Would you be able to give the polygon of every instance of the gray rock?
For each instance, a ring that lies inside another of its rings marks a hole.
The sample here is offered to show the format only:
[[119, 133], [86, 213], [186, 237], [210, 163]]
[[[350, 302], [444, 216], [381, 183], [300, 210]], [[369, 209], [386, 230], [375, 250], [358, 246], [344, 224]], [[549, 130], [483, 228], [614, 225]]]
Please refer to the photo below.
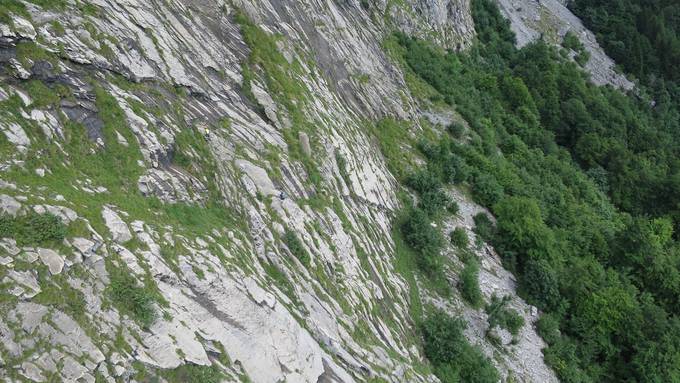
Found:
[[304, 155], [309, 156], [311, 156], [311, 148], [309, 139], [308, 135], [304, 132], [300, 131], [299, 133], [299, 137], [300, 147]]
[[80, 237], [75, 237], [71, 242], [72, 244], [83, 256], [87, 257], [91, 256], [94, 252], [95, 244], [94, 242], [85, 238]]
[[21, 208], [21, 203], [14, 198], [8, 195], [2, 194], [0, 196], [0, 213], [7, 214], [14, 217]]
[[120, 217], [115, 211], [108, 207], [104, 207], [102, 211], [102, 216], [104, 220], [106, 225], [110, 232], [113, 240], [119, 243], [124, 243], [132, 239], [132, 235], [127, 225]]
[[25, 151], [26, 147], [30, 146], [30, 140], [21, 126], [17, 124], [12, 122], [5, 124], [0, 120], [0, 128], [6, 136], [8, 141], [18, 147], [20, 151]]
[[8, 270], [7, 277], [11, 279], [17, 283], [28, 289], [21, 293], [26, 298], [32, 298], [41, 292], [41, 289], [38, 282], [34, 271], [22, 271]]
[[49, 249], [39, 248], [37, 251], [39, 257], [43, 263], [47, 266], [49, 270], [52, 275], [60, 274], [62, 272], [64, 265], [64, 258], [53, 250]]
[[18, 35], [22, 37], [30, 40], [34, 40], [36, 36], [36, 32], [31, 22], [16, 15], [13, 15], [12, 20], [15, 30]]

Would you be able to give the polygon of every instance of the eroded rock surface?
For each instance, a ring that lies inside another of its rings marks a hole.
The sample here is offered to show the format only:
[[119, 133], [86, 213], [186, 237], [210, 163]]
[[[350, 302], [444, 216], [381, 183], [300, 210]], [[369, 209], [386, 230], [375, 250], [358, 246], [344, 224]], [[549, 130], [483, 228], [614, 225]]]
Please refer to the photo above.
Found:
[[[62, 10], [49, 10], [26, 2], [26, 15], [12, 15], [12, 24], [0, 22], [0, 99], [2, 110], [0, 128], [3, 132], [1, 174], [21, 174], [15, 179], [0, 180], [0, 210], [10, 216], [51, 213], [68, 226], [63, 241], [31, 246], [0, 238], [0, 278], [9, 296], [0, 307], [0, 381], [133, 381], [187, 366], [213, 366], [226, 381], [281, 382], [350, 382], [354, 381], [437, 382], [427, 369], [410, 317], [408, 283], [395, 271], [391, 221], [399, 207], [396, 180], [389, 172], [369, 127], [383, 117], [412, 120], [417, 130], [423, 114], [407, 90], [402, 71], [383, 51], [382, 42], [395, 29], [430, 39], [445, 48], [465, 49], [474, 37], [469, 0], [345, 1], [177, 1], [99, 0], [85, 4], [68, 2]], [[524, 381], [547, 382], [556, 380], [539, 353], [543, 344], [531, 326], [531, 308], [515, 296], [514, 282], [491, 249], [483, 248], [482, 290], [487, 297], [494, 293], [513, 295], [512, 304], [527, 320], [517, 344], [504, 344], [503, 357], [492, 359], [504, 374]], [[485, 336], [485, 314], [464, 308], [460, 301], [432, 301], [471, 322], [467, 335], [490, 356], [498, 352]], [[441, 229], [469, 225], [469, 214]], [[38, 83], [60, 92], [54, 100]], [[261, 40], [243, 35], [246, 27]], [[432, 121], [445, 125], [449, 115]]]

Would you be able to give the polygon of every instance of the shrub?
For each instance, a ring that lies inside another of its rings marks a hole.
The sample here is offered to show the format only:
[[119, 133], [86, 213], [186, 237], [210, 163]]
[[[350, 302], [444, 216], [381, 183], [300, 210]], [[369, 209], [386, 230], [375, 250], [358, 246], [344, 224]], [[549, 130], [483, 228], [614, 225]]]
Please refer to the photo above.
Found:
[[457, 202], [453, 200], [451, 200], [447, 207], [447, 211], [451, 214], [453, 215], [457, 215], [460, 210], [460, 208]]
[[465, 128], [461, 123], [457, 122], [452, 122], [447, 128], [448, 132], [455, 138], [459, 138], [458, 139], [462, 138], [463, 134], [464, 134]]
[[486, 173], [481, 173], [475, 178], [472, 190], [474, 199], [484, 206], [492, 206], [502, 198], [504, 194], [503, 187], [498, 182], [494, 176]]
[[568, 49], [574, 50], [575, 51], [579, 51], [585, 48], [584, 47], [583, 45], [576, 35], [573, 32], [569, 31], [563, 36], [562, 46]]
[[488, 359], [481, 352], [478, 348], [469, 344], [463, 333], [465, 326], [464, 321], [449, 316], [440, 310], [428, 315], [421, 326], [421, 330], [425, 355], [433, 365], [435, 374], [444, 383], [464, 382], [483, 383], [496, 383], [500, 378], [498, 373]]
[[469, 241], [466, 231], [460, 227], [456, 227], [450, 234], [450, 239], [452, 244], [456, 247], [460, 249], [465, 249], [468, 247]]
[[13, 217], [6, 215], [1, 215], [0, 218], [0, 238], [11, 237], [15, 236], [14, 235], [14, 221]]
[[470, 172], [469, 166], [465, 162], [464, 160], [459, 157], [455, 155], [450, 155], [443, 161], [442, 166], [442, 171], [445, 182], [451, 182], [455, 184], [461, 183], [467, 180]]
[[590, 59], [590, 52], [584, 50], [580, 52], [573, 58], [582, 67], [586, 65]]
[[418, 267], [424, 272], [429, 275], [433, 275], [441, 269], [440, 252], [443, 245], [443, 239], [440, 232], [431, 226], [431, 222], [426, 213], [421, 210], [416, 208], [411, 210], [401, 226], [401, 230], [405, 241], [418, 255], [417, 262]]
[[460, 275], [459, 287], [462, 296], [466, 302], [475, 308], [481, 307], [483, 300], [478, 280], [479, 266], [476, 260], [473, 259], [468, 261]]
[[439, 189], [428, 191], [420, 195], [420, 199], [418, 207], [425, 212], [428, 216], [433, 217], [437, 217], [449, 207], [451, 202], [450, 198], [443, 191]]
[[107, 288], [107, 293], [122, 314], [127, 314], [143, 326], [148, 327], [153, 323], [156, 318], [156, 312], [154, 306], [154, 295], [143, 287], [138, 286], [137, 281], [126, 268], [111, 268], [110, 273], [110, 282]]
[[532, 303], [543, 309], [550, 308], [556, 308], [559, 304], [560, 298], [559, 283], [557, 273], [545, 259], [538, 259], [531, 257], [526, 263], [525, 268], [521, 280], [523, 289], [525, 289], [530, 298]]
[[5, 215], [0, 218], [0, 237], [9, 237], [14, 238], [19, 246], [29, 246], [42, 245], [61, 242], [64, 238], [66, 234], [66, 227], [62, 222], [60, 218], [51, 214], [40, 214], [32, 212], [24, 216], [14, 217]]
[[310, 255], [309, 255], [301, 241], [293, 231], [286, 229], [284, 235], [283, 240], [288, 249], [301, 263], [307, 267], [310, 265], [311, 261]]
[[495, 234], [495, 228], [493, 224], [487, 214], [483, 213], [477, 213], [473, 218], [475, 225], [473, 230], [477, 236], [488, 242], [492, 240]]
[[419, 194], [424, 194], [424, 193], [440, 189], [441, 183], [437, 176], [432, 172], [428, 170], [420, 170], [413, 173], [407, 177], [406, 182], [407, 186], [413, 189]]
[[485, 309], [488, 316], [489, 329], [495, 326], [499, 326], [509, 331], [513, 335], [517, 335], [519, 331], [524, 324], [524, 320], [522, 316], [514, 310], [506, 307], [508, 301], [510, 300], [510, 296], [505, 296], [502, 298], [493, 295], [490, 303], [486, 305]]
[[554, 344], [560, 339], [559, 319], [553, 314], [542, 314], [536, 325], [539, 335], [550, 345]]

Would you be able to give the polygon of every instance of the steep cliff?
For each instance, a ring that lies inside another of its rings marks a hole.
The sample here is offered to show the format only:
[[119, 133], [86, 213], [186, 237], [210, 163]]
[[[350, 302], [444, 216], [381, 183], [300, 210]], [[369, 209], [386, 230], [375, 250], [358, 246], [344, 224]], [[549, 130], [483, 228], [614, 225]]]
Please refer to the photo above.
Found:
[[[201, 375], [200, 381], [307, 382], [360, 381], [437, 382], [425, 361], [412, 318], [414, 291], [396, 268], [391, 223], [397, 208], [399, 187], [388, 169], [373, 132], [379, 119], [409, 120], [413, 124], [401, 134], [418, 135], [424, 124], [439, 129], [449, 121], [448, 112], [424, 110], [409, 93], [401, 67], [384, 52], [382, 42], [395, 29], [430, 39], [449, 49], [469, 47], [474, 35], [468, 0], [350, 1], [150, 1], [127, 0], [6, 2], [0, 16], [0, 181], [1, 233], [20, 220], [26, 232], [0, 240], [0, 378], [4, 381], [150, 381], [155, 375], [169, 380]], [[466, 307], [460, 300], [423, 292], [423, 300], [464, 316], [471, 324], [466, 335], [489, 355], [504, 375], [527, 381], [555, 381], [554, 374], [542, 363], [541, 341], [530, 324], [523, 328], [517, 342], [493, 345], [486, 335], [486, 313]], [[482, 291], [485, 296], [508, 293], [528, 324], [535, 319], [531, 308], [514, 295], [514, 281], [490, 248], [482, 246]], [[471, 215], [481, 209], [454, 190], [464, 210], [445, 230], [461, 226], [471, 231]], [[60, 218], [63, 224], [45, 219], [47, 212]]]

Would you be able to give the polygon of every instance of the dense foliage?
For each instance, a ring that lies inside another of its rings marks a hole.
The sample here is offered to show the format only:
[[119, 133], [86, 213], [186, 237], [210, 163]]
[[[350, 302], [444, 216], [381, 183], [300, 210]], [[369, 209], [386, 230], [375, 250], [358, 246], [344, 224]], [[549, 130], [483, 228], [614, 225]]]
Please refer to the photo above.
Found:
[[14, 238], [19, 246], [58, 244], [64, 239], [66, 232], [66, 227], [62, 222], [60, 218], [51, 214], [38, 214], [32, 212], [24, 216], [14, 217], [7, 215], [0, 215], [0, 238], [7, 237]]
[[[545, 350], [546, 360], [565, 382], [639, 381], [648, 382], [680, 381], [680, 247], [674, 237], [680, 212], [680, 173], [677, 111], [671, 103], [652, 108], [644, 96], [625, 95], [611, 88], [593, 86], [578, 66], [541, 41], [516, 50], [510, 29], [491, 0], [474, 0], [473, 13], [480, 42], [464, 55], [441, 51], [421, 41], [397, 35], [406, 65], [436, 90], [431, 100], [453, 105], [472, 127], [465, 142], [446, 137], [419, 147], [427, 160], [427, 177], [420, 175], [408, 185], [417, 190], [420, 184], [467, 183], [477, 201], [490, 209], [497, 218], [495, 226], [484, 214], [476, 217], [476, 232], [496, 246], [508, 268], [517, 274], [522, 295], [546, 312], [538, 327], [550, 346]], [[426, 335], [426, 354], [437, 367], [439, 358], [429, 351]], [[449, 129], [460, 138], [460, 128]], [[426, 237], [417, 246], [427, 248]]]
[[598, 35], [598, 39], [603, 45], [609, 55], [627, 71], [647, 83], [655, 81], [654, 76], [676, 83], [680, 82], [680, 73], [677, 68], [680, 58], [680, 3], [676, 0], [572, 0], [569, 5], [574, 12], [579, 15], [587, 26]]
[[432, 364], [438, 377], [445, 383], [461, 382], [476, 383], [494, 383], [499, 381], [498, 373], [490, 362], [479, 350], [468, 343], [463, 333], [465, 326], [464, 322], [450, 317], [440, 311], [434, 311], [421, 325], [424, 341], [424, 350], [425, 354]]

